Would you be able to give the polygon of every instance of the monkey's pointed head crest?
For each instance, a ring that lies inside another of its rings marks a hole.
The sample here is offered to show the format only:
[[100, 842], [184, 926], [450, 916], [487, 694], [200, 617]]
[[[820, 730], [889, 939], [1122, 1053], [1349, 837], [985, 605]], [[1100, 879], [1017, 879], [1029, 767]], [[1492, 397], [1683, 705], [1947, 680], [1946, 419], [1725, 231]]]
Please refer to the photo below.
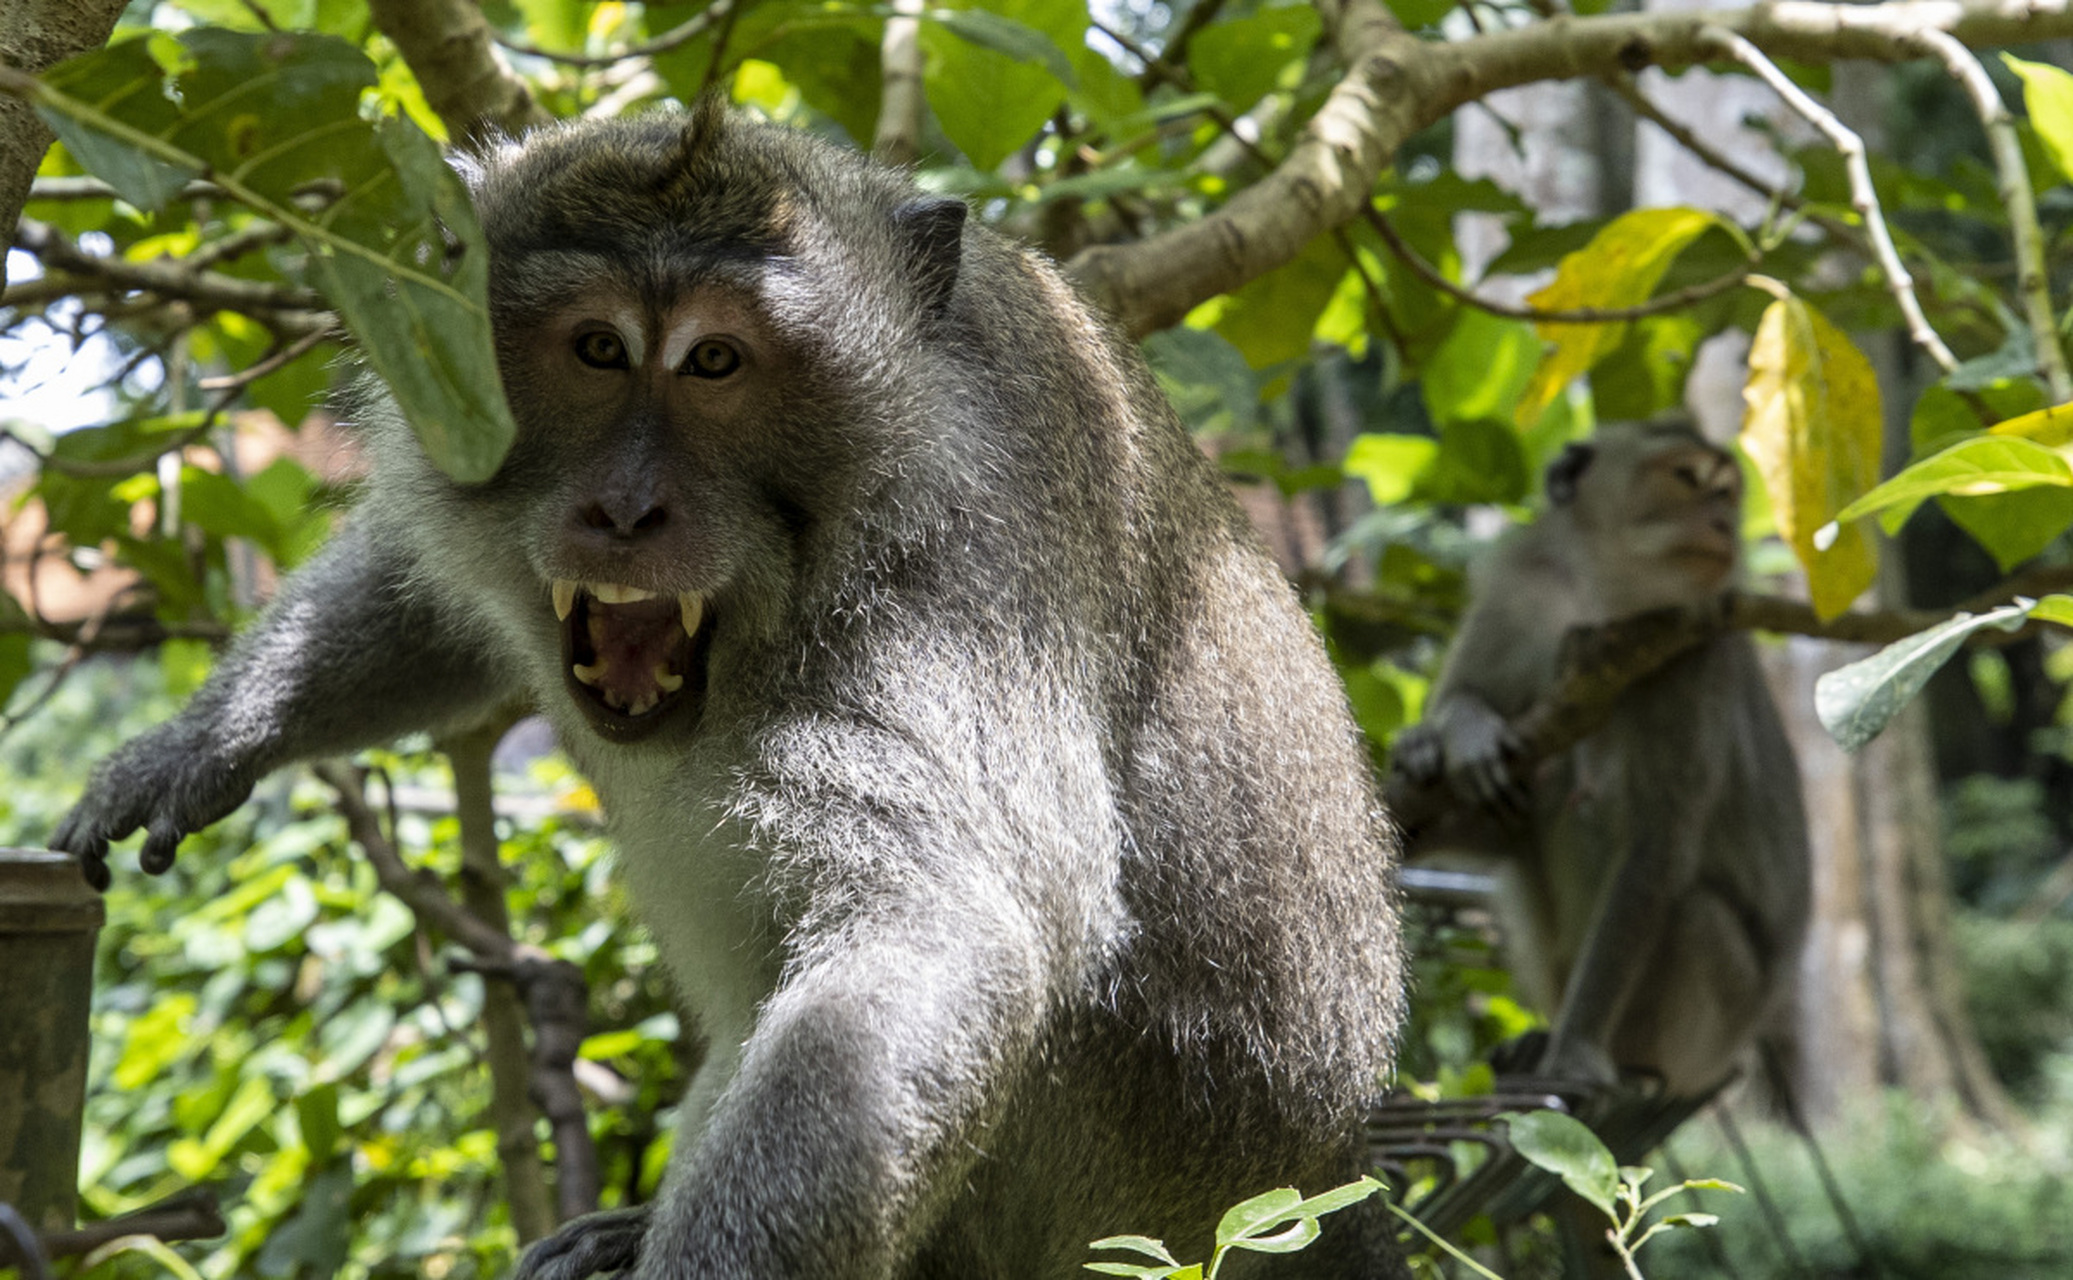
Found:
[[674, 188], [692, 179], [697, 174], [727, 122], [728, 107], [726, 98], [717, 90], [708, 90], [700, 95], [682, 117], [673, 146], [657, 169], [657, 187], [663, 189]]

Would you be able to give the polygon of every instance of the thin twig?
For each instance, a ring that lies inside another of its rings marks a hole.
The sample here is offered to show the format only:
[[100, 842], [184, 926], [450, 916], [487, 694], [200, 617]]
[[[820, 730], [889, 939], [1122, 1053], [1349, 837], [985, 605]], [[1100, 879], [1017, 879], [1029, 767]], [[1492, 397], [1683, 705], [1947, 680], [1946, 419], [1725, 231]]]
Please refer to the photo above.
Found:
[[14, 244], [35, 255], [50, 274], [8, 289], [0, 298], [0, 306], [27, 306], [100, 288], [117, 292], [142, 292], [187, 302], [204, 311], [232, 311], [249, 315], [278, 330], [307, 333], [311, 315], [322, 314], [323, 299], [308, 291], [246, 280], [166, 258], [134, 263], [113, 255], [89, 254], [46, 223], [22, 217], [14, 235]]
[[1795, 84], [1773, 61], [1744, 36], [1720, 26], [1708, 25], [1703, 30], [1701, 39], [1753, 72], [1798, 114], [1820, 131], [1845, 159], [1853, 207], [1863, 220], [1877, 261], [1907, 321], [1910, 336], [1946, 373], [1955, 369], [1959, 362], [1928, 322], [1914, 290], [1914, 284], [1893, 243], [1873, 185], [1864, 141], [1842, 121]]
[[236, 374], [204, 378], [195, 385], [203, 391], [215, 392], [239, 390], [284, 367], [327, 340], [338, 341], [346, 337], [342, 332], [334, 330], [317, 330], [303, 335], [284, 347], [280, 347], [262, 360]]
[[[120, 195], [113, 187], [101, 179], [81, 176], [40, 177], [33, 180], [28, 197], [29, 201], [70, 201], [94, 199], [120, 199]], [[186, 183], [171, 199], [186, 200], [213, 198], [224, 194], [220, 187], [204, 181]]]
[[2045, 246], [2036, 205], [2014, 119], [1979, 59], [1947, 32], [1932, 29], [1920, 32], [1912, 40], [1942, 63], [1967, 94], [1985, 130], [1996, 170], [1998, 193], [2008, 214], [2017, 272], [2017, 286], [2032, 333], [2038, 363], [2055, 403], [2073, 402], [2073, 378], [2059, 342], [2045, 258]]
[[1628, 307], [1547, 309], [1506, 303], [1481, 296], [1454, 282], [1424, 260], [1404, 241], [1384, 213], [1369, 207], [1367, 221], [1398, 258], [1422, 281], [1460, 302], [1501, 317], [1543, 323], [1612, 323], [1625, 322], [1676, 311], [1744, 285], [1761, 259], [1754, 258], [1730, 273]]
[[611, 52], [597, 55], [557, 52], [498, 36], [495, 42], [513, 53], [540, 58], [567, 66], [589, 68], [609, 66], [635, 57], [649, 57], [675, 49], [696, 39], [715, 23], [728, 17], [736, 6], [738, 0], [716, 0], [707, 9], [683, 23], [652, 39]]

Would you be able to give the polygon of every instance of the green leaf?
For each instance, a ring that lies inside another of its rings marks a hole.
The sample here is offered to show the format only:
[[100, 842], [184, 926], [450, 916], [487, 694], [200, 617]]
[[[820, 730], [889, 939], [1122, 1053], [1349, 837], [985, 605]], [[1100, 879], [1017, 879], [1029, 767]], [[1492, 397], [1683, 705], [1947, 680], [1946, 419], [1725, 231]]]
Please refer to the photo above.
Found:
[[1833, 518], [1844, 523], [1890, 509], [1910, 514], [1923, 500], [1945, 494], [1968, 496], [1998, 494], [2039, 486], [2073, 487], [2073, 468], [2059, 452], [2022, 438], [1987, 435], [1965, 440], [1907, 468], [1844, 507]]
[[1355, 1181], [1308, 1198], [1295, 1207], [1294, 1211], [1314, 1217], [1337, 1211], [1361, 1202], [1384, 1190], [1386, 1185], [1374, 1178], [1365, 1176]]
[[1142, 347], [1160, 387], [1191, 431], [1208, 434], [1238, 433], [1251, 428], [1257, 419], [1259, 396], [1258, 378], [1242, 354], [1229, 341], [1212, 331], [1180, 326], [1147, 336]]
[[127, 1091], [139, 1088], [151, 1082], [171, 1064], [185, 1055], [192, 1046], [188, 1036], [189, 1026], [198, 1007], [195, 995], [182, 992], [165, 996], [145, 1014], [130, 1020], [120, 1056], [111, 1077], [116, 1087]]
[[1806, 571], [1813, 606], [1823, 619], [1840, 614], [1870, 584], [1876, 572], [1876, 549], [1868, 531], [1859, 526], [1830, 528], [1853, 495], [1862, 494], [1878, 480], [1883, 434], [1878, 386], [1870, 364], [1843, 333], [1803, 300], [1787, 295], [1767, 306], [1752, 344], [1740, 442], [1761, 476], [1779, 532]]
[[339, 1088], [333, 1084], [322, 1084], [296, 1097], [295, 1102], [303, 1144], [314, 1164], [322, 1164], [330, 1158], [343, 1135], [338, 1113]]
[[1936, 500], [1947, 516], [1989, 553], [2004, 573], [2046, 550], [2073, 524], [2073, 488], [2039, 486], [1989, 496], [1967, 497], [1944, 495]]
[[[95, 54], [66, 61], [43, 76], [46, 88], [112, 115], [153, 136], [162, 137], [172, 133], [180, 121], [180, 107], [167, 95], [162, 69], [148, 37], [120, 41]], [[111, 185], [128, 202], [146, 211], [156, 211], [203, 171], [206, 165], [193, 157], [157, 155], [137, 149], [94, 128], [57, 107], [38, 101], [35, 109], [83, 167]]]
[[1524, 446], [1517, 431], [1504, 422], [1486, 419], [1447, 421], [1440, 426], [1440, 449], [1434, 464], [1423, 473], [1415, 495], [1431, 501], [1457, 505], [1520, 502], [1530, 490], [1532, 481]]
[[2040, 599], [2031, 609], [2030, 616], [2039, 620], [2073, 628], [2073, 595], [2055, 594]]
[[1270, 1236], [1253, 1235], [1232, 1239], [1225, 1247], [1255, 1252], [1270, 1253], [1289, 1253], [1299, 1251], [1315, 1241], [1321, 1233], [1321, 1228], [1314, 1217], [1302, 1217], [1285, 1229]]
[[5, 710], [13, 693], [33, 671], [35, 666], [31, 650], [31, 637], [25, 632], [12, 632], [0, 636], [0, 710]]
[[1531, 1164], [1558, 1175], [1573, 1191], [1612, 1218], [1619, 1186], [1619, 1170], [1611, 1153], [1589, 1128], [1573, 1117], [1560, 1112], [1543, 1110], [1525, 1113], [1507, 1112], [1497, 1118], [1508, 1121], [1508, 1137], [1513, 1148]]
[[[1554, 280], [1529, 298], [1534, 306], [1548, 309], [1619, 308], [1646, 302], [1675, 258], [1705, 231], [1724, 225], [1716, 214], [1696, 209], [1677, 207], [1635, 210], [1617, 218], [1597, 233], [1584, 249], [1563, 257]], [[1519, 403], [1521, 425], [1531, 426], [1564, 389], [1622, 343], [1626, 326], [1624, 322], [1603, 323], [1538, 323], [1540, 337], [1554, 344]]]
[[[1070, 0], [997, 0], [983, 13], [971, 6], [931, 10], [919, 34], [925, 55], [924, 86], [928, 102], [945, 134], [980, 171], [989, 172], [1030, 140], [1064, 101], [1073, 75], [1061, 49], [1083, 41], [1087, 11]], [[1002, 44], [1018, 51], [1002, 52]]]
[[1220, 1220], [1215, 1233], [1216, 1244], [1220, 1248], [1264, 1230], [1270, 1229], [1289, 1220], [1291, 1212], [1304, 1199], [1294, 1187], [1283, 1187], [1270, 1190], [1250, 1198], [1229, 1209]]
[[2020, 627], [2029, 614], [2030, 602], [2024, 601], [1976, 615], [1961, 613], [1943, 623], [1889, 645], [1872, 656], [1823, 675], [1816, 681], [1815, 706], [1818, 718], [1845, 751], [1854, 752], [1874, 738], [1972, 634], [1990, 627], [2010, 632]]
[[1689, 1212], [1664, 1216], [1657, 1225], [1672, 1228], [1699, 1228], [1715, 1226], [1720, 1220], [1719, 1215], [1703, 1212]]
[[[369, 361], [389, 386], [433, 462], [459, 481], [477, 483], [495, 472], [514, 432], [498, 378], [486, 310], [487, 249], [464, 188], [430, 139], [404, 120], [368, 124], [359, 115], [359, 98], [377, 79], [373, 66], [354, 46], [330, 37], [199, 28], [177, 37], [186, 61], [170, 88], [143, 40], [126, 42], [62, 65], [34, 93], [38, 110], [66, 121], [68, 132], [98, 138], [96, 172], [109, 180], [142, 181], [124, 155], [214, 180], [233, 199], [294, 231], [307, 253], [310, 284], [338, 308]], [[311, 192], [341, 193], [313, 213]], [[75, 97], [67, 85], [92, 91]]]
[[1201, 29], [1188, 49], [1187, 60], [1197, 85], [1243, 113], [1282, 84], [1280, 80], [1292, 63], [1299, 69], [1322, 32], [1322, 23], [1314, 6], [1301, 5], [1264, 9], [1247, 17], [1218, 21]]
[[2004, 52], [2001, 56], [2005, 64], [2021, 78], [2024, 88], [2024, 101], [2032, 127], [2062, 176], [2073, 180], [2073, 74], [2049, 64], [2027, 61]]
[[1059, 46], [1041, 32], [1002, 14], [976, 8], [967, 10], [942, 9], [931, 12], [928, 16], [962, 38], [983, 49], [989, 49], [1015, 61], [1040, 65], [1061, 84], [1071, 88], [1077, 82], [1074, 69]]
[[1366, 481], [1373, 500], [1378, 506], [1390, 506], [1408, 499], [1420, 486], [1437, 461], [1441, 449], [1437, 441], [1421, 436], [1370, 433], [1354, 437], [1342, 467], [1347, 476]]
[[1430, 416], [1436, 423], [1466, 419], [1511, 420], [1516, 414], [1519, 398], [1531, 379], [1542, 347], [1530, 324], [1498, 317], [1479, 309], [1465, 308], [1455, 326], [1420, 370], [1420, 390]]
[[1388, 7], [1408, 29], [1415, 30], [1437, 23], [1456, 7], [1452, 0], [1388, 0]]
[[1252, 281], [1226, 297], [1214, 328], [1237, 348], [1256, 370], [1309, 356], [1313, 329], [1347, 269], [1346, 255], [1329, 236], [1315, 237], [1295, 259]]
[[268, 507], [247, 493], [239, 483], [221, 474], [187, 464], [180, 471], [182, 519], [212, 534], [250, 539], [270, 553], [280, 540], [281, 528]]
[[1177, 1261], [1161, 1240], [1139, 1235], [1118, 1235], [1094, 1241], [1088, 1246], [1093, 1249], [1120, 1249], [1140, 1253], [1157, 1259], [1165, 1263], [1177, 1265]]

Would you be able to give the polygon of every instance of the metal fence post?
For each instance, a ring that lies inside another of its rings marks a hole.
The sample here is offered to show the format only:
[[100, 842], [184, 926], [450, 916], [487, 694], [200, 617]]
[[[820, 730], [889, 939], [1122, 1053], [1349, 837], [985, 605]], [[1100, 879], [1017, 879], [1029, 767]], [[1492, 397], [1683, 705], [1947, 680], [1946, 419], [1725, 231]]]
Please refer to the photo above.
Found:
[[0, 848], [0, 1202], [12, 1204], [34, 1229], [47, 1232], [72, 1229], [76, 1221], [78, 1166], [87, 1069], [94, 946], [106, 914], [99, 896], [87, 886], [73, 857], [43, 850]]

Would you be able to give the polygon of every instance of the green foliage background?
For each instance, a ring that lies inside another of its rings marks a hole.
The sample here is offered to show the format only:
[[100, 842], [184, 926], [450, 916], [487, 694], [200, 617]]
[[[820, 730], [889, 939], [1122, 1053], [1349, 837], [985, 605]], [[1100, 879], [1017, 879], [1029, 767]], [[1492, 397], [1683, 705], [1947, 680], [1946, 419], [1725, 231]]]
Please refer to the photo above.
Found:
[[[2005, 274], [2008, 221], [1974, 135], [1927, 129], [1873, 169], [1932, 318], [1965, 363], [1915, 390], [1911, 470], [1876, 490], [1880, 407], [1852, 335], [1897, 328], [1894, 298], [1873, 271], [1833, 269], [1830, 245], [1798, 229], [1856, 219], [1840, 162], [1822, 146], [1793, 149], [1802, 202], [1751, 226], [1685, 208], [1558, 223], [1491, 183], [1450, 172], [1451, 125], [1414, 138], [1372, 194], [1397, 237], [1457, 279], [1456, 215], [1493, 214], [1511, 239], [1490, 275], [1546, 275], [1540, 306], [1596, 308], [1646, 302], [1756, 266], [1775, 287], [1738, 287], [1620, 325], [1537, 325], [1464, 305], [1411, 268], [1362, 220], [1145, 342], [1162, 387], [1258, 511], [1321, 527], [1298, 570], [1380, 764], [1396, 731], [1416, 720], [1488, 519], [1530, 516], [1539, 469], [1597, 422], [1679, 406], [1698, 345], [1725, 330], [1764, 335], [1748, 451], [1764, 491], [1746, 517], [1755, 565], [1806, 575], [1819, 602], [1841, 608], [1872, 579], [1872, 524], [1891, 531], [1934, 502], [2002, 567], [2061, 554], [2073, 513], [2073, 419], [2052, 408]], [[264, 409], [292, 428], [367, 365], [414, 406], [429, 449], [461, 476], [486, 473], [508, 428], [486, 377], [479, 238], [432, 146], [445, 130], [358, 0], [135, 3], [111, 51], [52, 74], [42, 110], [63, 135], [42, 176], [99, 175], [121, 198], [31, 200], [27, 215], [83, 247], [131, 265], [203, 255], [220, 275], [339, 309], [348, 337], [295, 327], [274, 311], [106, 312], [105, 338], [126, 361], [107, 421], [58, 435], [19, 418], [4, 427], [36, 456], [26, 489], [75, 567], [135, 573], [121, 616], [172, 637], [149, 658], [72, 662], [34, 599], [0, 597], [0, 838], [46, 839], [95, 758], [174, 708], [207, 668], [211, 641], [250, 612], [254, 558], [289, 569], [319, 544], [343, 495], [288, 457], [247, 475], [220, 464], [229, 413]], [[501, 1275], [517, 1242], [501, 1197], [478, 1027], [482, 980], [454, 970], [351, 850], [322, 789], [284, 774], [231, 819], [192, 840], [163, 880], [119, 870], [102, 944], [84, 1196], [90, 1215], [118, 1214], [192, 1182], [219, 1186], [231, 1208], [231, 1235], [184, 1251], [206, 1277]], [[917, 179], [1056, 253], [1187, 224], [1221, 208], [1292, 147], [1334, 74], [1311, 7], [1228, 3], [1164, 75], [1143, 74], [1122, 43], [1157, 48], [1188, 12], [1153, 6], [1104, 13], [1105, 35], [1072, 0], [1010, 0], [930, 9], [921, 30], [928, 114]], [[649, 1194], [666, 1155], [670, 1109], [698, 1043], [670, 1010], [649, 944], [625, 916], [587, 790], [551, 755], [498, 782], [552, 816], [503, 825], [516, 932], [584, 968], [594, 998], [588, 1058], [628, 1082], [628, 1098], [593, 1110], [609, 1204]], [[2046, 873], [2036, 794], [1952, 811], [1975, 1005], [1989, 1054], [2055, 1133], [2066, 1132], [2069, 946], [2061, 928], [2018, 930], [2007, 914]], [[868, 147], [880, 103], [882, 8], [821, 0], [767, 0], [654, 57], [645, 107], [716, 88], [776, 119]], [[1933, 1275], [1976, 1246], [1970, 1223], [2031, 1223], [2010, 1265], [2066, 1258], [2061, 1198], [2043, 1179], [1973, 1178], [1937, 1163], [1937, 1211], [1893, 1184], [1940, 1155], [1907, 1124], [1852, 1150], [1850, 1175], [1881, 1191], [1873, 1229]], [[1422, 937], [1404, 1077], [1435, 1096], [1487, 1088], [1489, 1047], [1531, 1026], [1484, 934], [1439, 921]], [[695, 4], [490, 0], [482, 10], [548, 111], [573, 115], [621, 85], [523, 50], [604, 52], [662, 34], [700, 12]], [[2000, 67], [2040, 192], [2058, 293], [2065, 297], [2073, 78], [2040, 60]], [[454, 821], [433, 806], [402, 809], [401, 844], [420, 866], [458, 867]], [[53, 293], [0, 312], [13, 337], [53, 344], [92, 317]], [[404, 790], [440, 791], [445, 765], [421, 743], [372, 757]], [[199, 384], [272, 357], [279, 367], [216, 401]], [[1452, 6], [1395, 0], [1401, 20], [1432, 35]], [[1901, 75], [1899, 112], [1947, 109], [1948, 99]], [[180, 186], [203, 172], [247, 193], [191, 200]], [[104, 1274], [159, 1275], [157, 1264], [127, 1257]], [[1261, 122], [1245, 148], [1229, 140], [1237, 116]]]

